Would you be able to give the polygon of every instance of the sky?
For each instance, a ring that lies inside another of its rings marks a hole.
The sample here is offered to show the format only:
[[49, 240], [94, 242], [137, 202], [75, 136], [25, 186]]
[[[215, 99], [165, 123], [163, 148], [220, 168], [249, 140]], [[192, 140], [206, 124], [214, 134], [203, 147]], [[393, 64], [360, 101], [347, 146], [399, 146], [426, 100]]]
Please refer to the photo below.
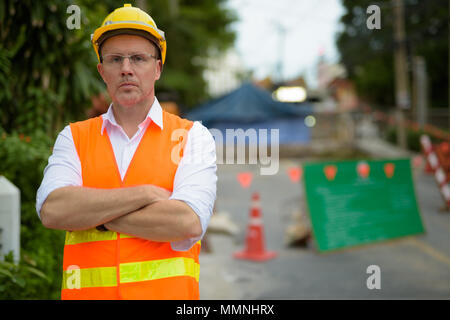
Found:
[[[232, 27], [236, 32], [235, 48], [242, 61], [245, 68], [253, 70], [255, 79], [262, 79], [269, 75], [278, 80], [277, 64], [282, 61], [281, 75], [283, 80], [289, 80], [304, 75], [308, 86], [316, 86], [316, 68], [320, 53], [322, 53], [327, 62], [336, 62], [340, 59], [335, 44], [335, 37], [339, 29], [339, 18], [345, 13], [340, 0], [229, 0], [227, 6], [236, 12], [238, 20]], [[285, 32], [279, 30], [284, 28]]]

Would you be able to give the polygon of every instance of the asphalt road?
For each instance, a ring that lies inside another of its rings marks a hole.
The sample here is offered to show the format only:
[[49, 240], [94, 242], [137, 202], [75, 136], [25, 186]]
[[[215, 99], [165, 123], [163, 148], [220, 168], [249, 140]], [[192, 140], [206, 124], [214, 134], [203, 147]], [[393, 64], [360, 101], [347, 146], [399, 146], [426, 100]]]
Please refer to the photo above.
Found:
[[[440, 212], [443, 203], [433, 177], [425, 174], [419, 169], [414, 170], [415, 188], [426, 234], [408, 237], [343, 250], [325, 254], [318, 254], [312, 242], [305, 248], [288, 248], [285, 242], [285, 229], [289, 225], [292, 212], [303, 207], [304, 199], [301, 183], [291, 183], [286, 170], [293, 165], [298, 165], [298, 160], [282, 160], [278, 174], [271, 176], [261, 176], [257, 165], [219, 165], [218, 174], [217, 212], [228, 212], [234, 222], [240, 226], [242, 232], [236, 237], [212, 233], [208, 235], [208, 245], [213, 252], [200, 254], [201, 271], [200, 278], [201, 299], [402, 299], [450, 299], [450, 212], [444, 213]], [[232, 257], [233, 253], [243, 248], [251, 196], [254, 191], [260, 192], [267, 250], [275, 250], [279, 256], [275, 259], [261, 263], [237, 260]], [[370, 275], [366, 272], [369, 265], [379, 265], [381, 274], [380, 289], [368, 289], [366, 282]], [[251, 187], [247, 189], [241, 187], [236, 178], [237, 173], [248, 171], [255, 173]]]

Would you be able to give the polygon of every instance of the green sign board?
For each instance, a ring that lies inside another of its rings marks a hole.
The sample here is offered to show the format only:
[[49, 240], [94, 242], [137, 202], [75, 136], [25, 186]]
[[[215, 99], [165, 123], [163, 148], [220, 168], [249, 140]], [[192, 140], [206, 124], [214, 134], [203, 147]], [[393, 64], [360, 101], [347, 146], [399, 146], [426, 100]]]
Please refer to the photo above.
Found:
[[417, 205], [409, 158], [397, 160], [372, 160], [350, 161], [307, 163], [303, 164], [305, 193], [314, 235], [319, 251], [322, 252], [425, 232]]

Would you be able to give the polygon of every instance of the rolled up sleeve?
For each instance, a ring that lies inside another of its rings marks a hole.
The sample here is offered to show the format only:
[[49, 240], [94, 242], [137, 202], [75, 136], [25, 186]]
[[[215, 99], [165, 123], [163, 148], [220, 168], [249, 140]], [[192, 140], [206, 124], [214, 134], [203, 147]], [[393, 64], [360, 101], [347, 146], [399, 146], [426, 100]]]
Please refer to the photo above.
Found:
[[40, 219], [40, 212], [43, 204], [51, 192], [59, 188], [67, 186], [82, 186], [81, 165], [73, 140], [70, 126], [66, 126], [59, 134], [55, 143], [52, 154], [49, 158], [48, 163], [44, 171], [44, 176], [36, 196], [36, 211]]
[[217, 173], [215, 141], [208, 129], [199, 122], [195, 122], [189, 132], [183, 155], [177, 169], [174, 181], [174, 188], [170, 199], [180, 200], [189, 205], [198, 216], [202, 227], [202, 232], [201, 236], [179, 241], [171, 242], [172, 250], [183, 251], [188, 250], [199, 240], [203, 237], [207, 229], [213, 210], [216, 195]]

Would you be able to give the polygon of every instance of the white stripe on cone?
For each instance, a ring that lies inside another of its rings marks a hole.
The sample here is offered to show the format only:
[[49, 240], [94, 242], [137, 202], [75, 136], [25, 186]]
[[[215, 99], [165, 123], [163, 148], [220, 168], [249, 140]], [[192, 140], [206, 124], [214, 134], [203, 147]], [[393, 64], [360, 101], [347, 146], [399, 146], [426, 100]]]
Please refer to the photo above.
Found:
[[252, 200], [252, 208], [256, 209], [257, 207], [259, 210], [260, 206], [260, 201], [258, 200]]
[[252, 217], [250, 220], [250, 225], [262, 225], [263, 223], [262, 219], [260, 218]]

